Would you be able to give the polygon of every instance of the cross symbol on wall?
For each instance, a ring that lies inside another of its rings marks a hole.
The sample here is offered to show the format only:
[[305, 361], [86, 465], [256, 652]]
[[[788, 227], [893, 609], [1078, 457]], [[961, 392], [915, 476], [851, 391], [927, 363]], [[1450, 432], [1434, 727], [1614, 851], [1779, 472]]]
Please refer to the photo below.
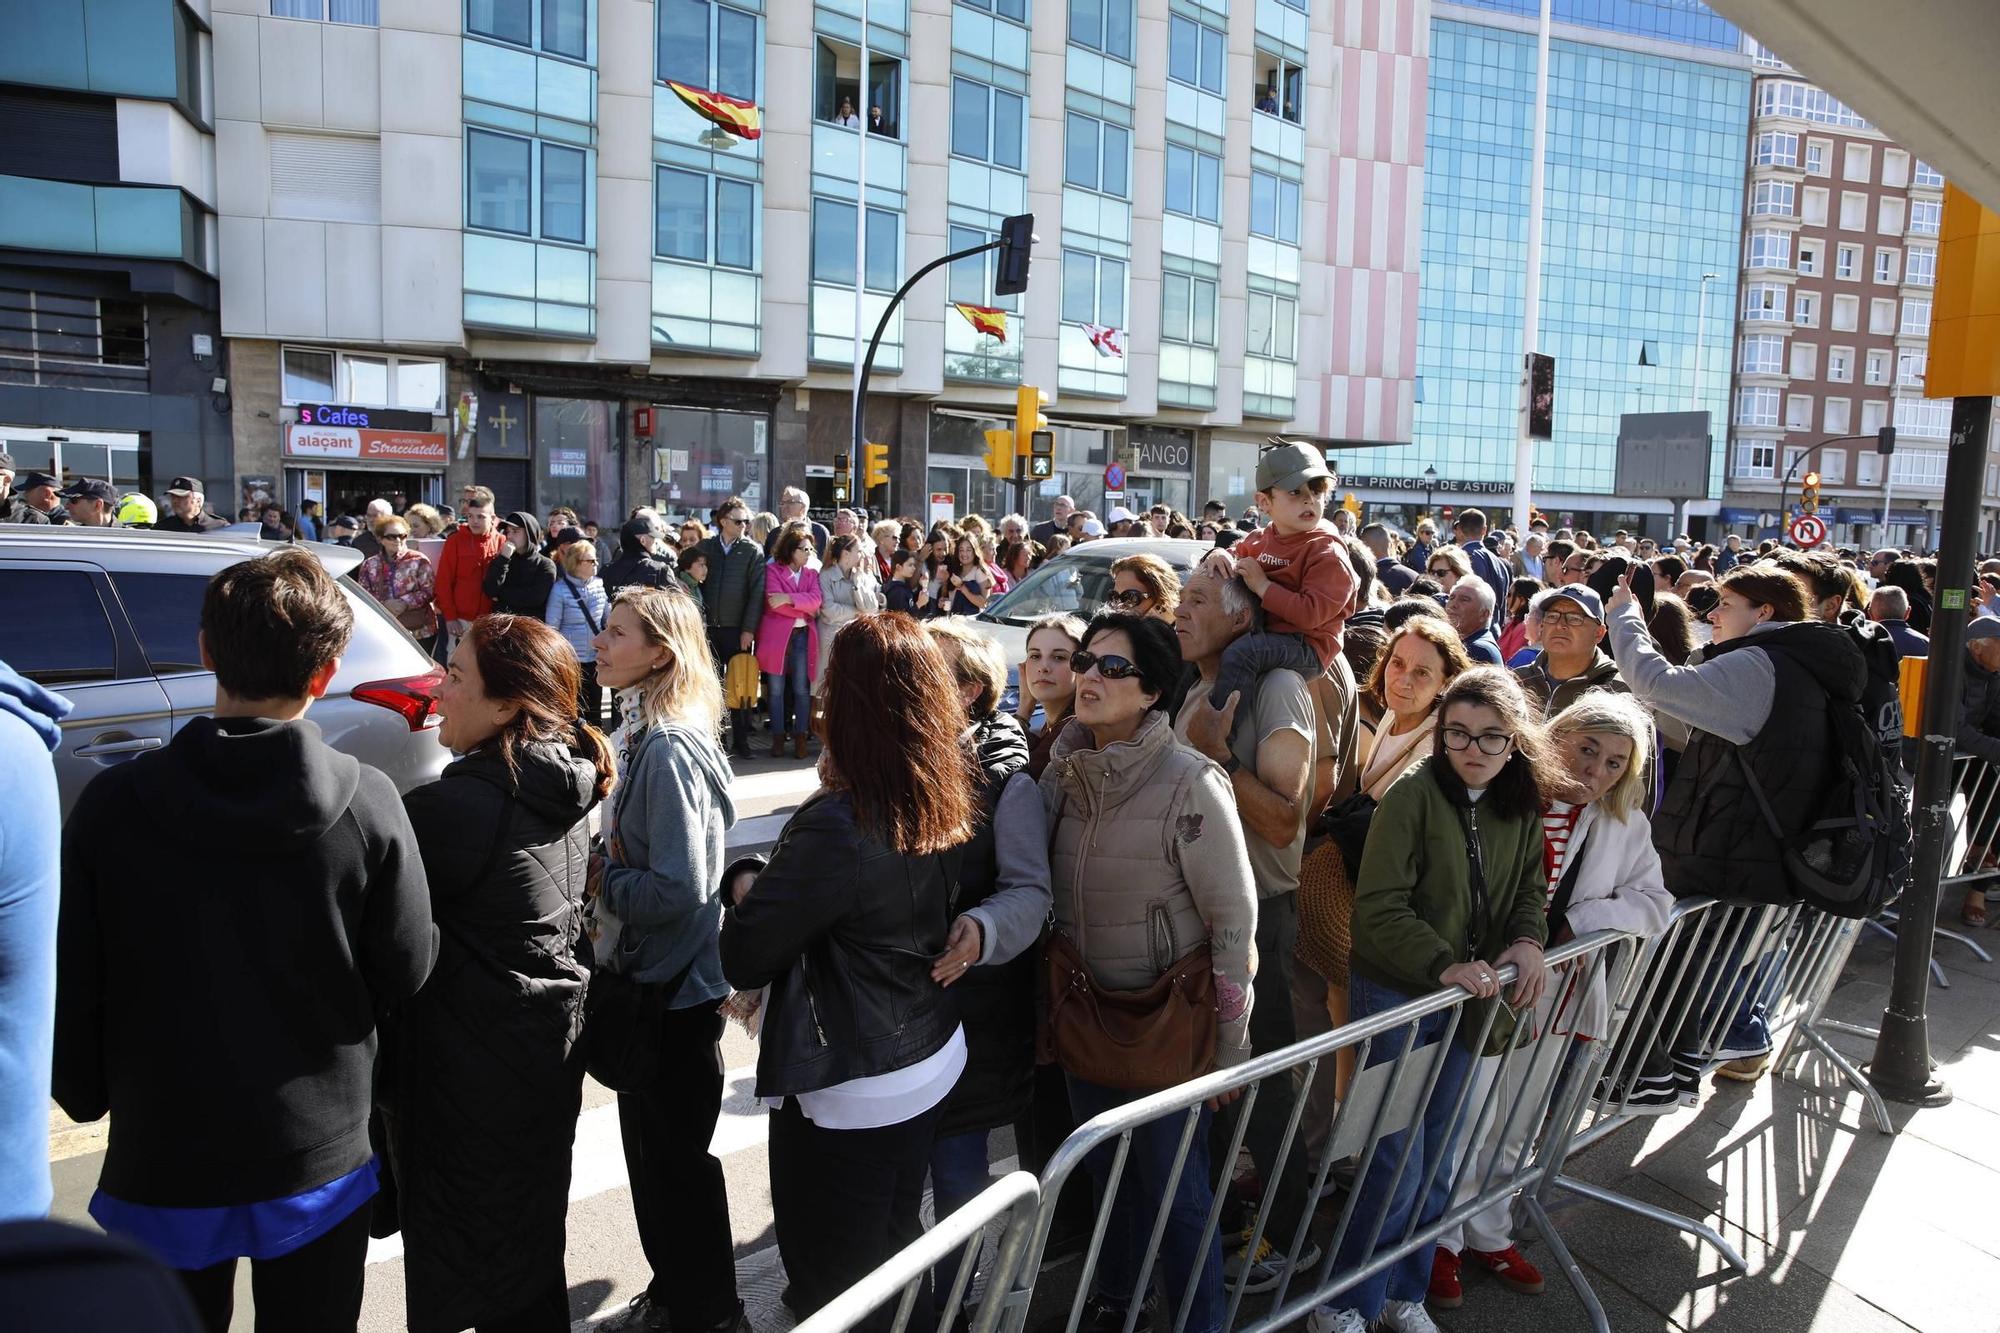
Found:
[[510, 428], [514, 425], [519, 423], [518, 419], [510, 416], [504, 403], [499, 411], [488, 418], [489, 423], [497, 427], [499, 431], [499, 445], [503, 450], [507, 447]]

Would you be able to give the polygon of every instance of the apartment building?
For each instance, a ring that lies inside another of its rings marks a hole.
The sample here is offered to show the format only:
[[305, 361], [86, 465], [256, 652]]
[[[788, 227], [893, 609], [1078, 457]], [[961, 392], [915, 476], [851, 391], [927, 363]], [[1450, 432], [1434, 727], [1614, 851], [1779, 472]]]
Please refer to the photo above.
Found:
[[66, 482], [89, 477], [157, 495], [176, 474], [202, 476], [214, 493], [231, 486], [229, 386], [218, 319], [216, 193], [208, 4], [175, 0], [40, 0], [0, 7], [0, 445], [22, 473], [41, 470]]
[[[1420, 0], [1215, 0], [870, 0], [824, 0], [214, 0], [215, 111], [222, 323], [232, 363], [236, 470], [338, 511], [373, 493], [447, 499], [472, 480], [494, 487], [505, 507], [568, 504], [599, 518], [651, 500], [675, 512], [704, 510], [733, 492], [766, 509], [795, 482], [824, 504], [849, 433], [853, 357], [902, 281], [932, 259], [994, 237], [1003, 217], [1032, 211], [1040, 238], [1026, 295], [995, 298], [991, 256], [958, 262], [920, 283], [885, 329], [865, 414], [869, 438], [890, 446], [892, 485], [866, 498], [892, 512], [1012, 508], [1013, 494], [985, 474], [983, 429], [1010, 418], [1020, 383], [1049, 393], [1058, 473], [1030, 499], [1038, 510], [1064, 490], [1092, 504], [1110, 461], [1128, 462], [1127, 499], [1196, 507], [1211, 494], [1246, 504], [1257, 443], [1282, 428], [1349, 443], [1409, 439], [1415, 381], [1417, 236], [1428, 32]], [[1005, 340], [978, 330], [958, 303], [1003, 311]]]

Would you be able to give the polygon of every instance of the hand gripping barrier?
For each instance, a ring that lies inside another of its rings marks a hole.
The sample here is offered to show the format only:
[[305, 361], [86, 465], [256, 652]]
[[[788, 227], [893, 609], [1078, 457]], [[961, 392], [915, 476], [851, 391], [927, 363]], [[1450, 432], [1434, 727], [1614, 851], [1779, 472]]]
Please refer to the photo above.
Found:
[[[886, 1333], [905, 1333], [931, 1270], [958, 1254], [961, 1261], [951, 1266], [957, 1273], [934, 1333], [951, 1333], [992, 1223], [1002, 1223], [987, 1290], [1006, 1291], [1013, 1287], [1034, 1228], [1041, 1187], [1031, 1173], [1018, 1170], [998, 1180], [958, 1210], [943, 1218], [913, 1243], [800, 1324], [793, 1333], [845, 1333], [862, 1325], [881, 1326], [877, 1313], [895, 1299], [895, 1313]], [[992, 1333], [1003, 1303], [991, 1300], [981, 1303], [966, 1333]], [[930, 1333], [929, 1312], [925, 1311], [923, 1328]]]

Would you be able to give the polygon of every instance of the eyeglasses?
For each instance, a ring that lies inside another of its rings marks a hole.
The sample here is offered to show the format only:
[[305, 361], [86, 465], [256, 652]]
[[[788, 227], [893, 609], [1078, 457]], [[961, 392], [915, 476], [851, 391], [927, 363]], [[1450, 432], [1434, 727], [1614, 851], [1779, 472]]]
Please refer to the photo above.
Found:
[[1080, 676], [1088, 673], [1094, 668], [1104, 680], [1120, 680], [1140, 676], [1140, 668], [1128, 659], [1117, 655], [1097, 655], [1084, 650], [1077, 650], [1071, 654], [1070, 665], [1073, 672]]
[[393, 541], [400, 542], [408, 540], [408, 533], [383, 533], [378, 535], [378, 540], [384, 542]]
[[1584, 573], [1587, 567], [1584, 562], [1577, 561], [1565, 562], [1562, 568], [1562, 572], [1568, 574]]
[[1581, 612], [1547, 612], [1541, 617], [1545, 625], [1569, 628], [1578, 628], [1597, 623], [1593, 617]]
[[1115, 591], [1109, 594], [1106, 600], [1108, 604], [1125, 607], [1136, 607], [1150, 600], [1150, 595], [1142, 590], [1128, 589]]
[[1429, 567], [1427, 571], [1429, 574], [1442, 576], [1455, 572], [1451, 566], [1447, 565], [1435, 565]]
[[1514, 737], [1507, 733], [1487, 732], [1474, 735], [1458, 727], [1445, 727], [1440, 733], [1448, 750], [1463, 752], [1476, 743], [1480, 752], [1488, 756], [1497, 756], [1505, 753], [1513, 745]]

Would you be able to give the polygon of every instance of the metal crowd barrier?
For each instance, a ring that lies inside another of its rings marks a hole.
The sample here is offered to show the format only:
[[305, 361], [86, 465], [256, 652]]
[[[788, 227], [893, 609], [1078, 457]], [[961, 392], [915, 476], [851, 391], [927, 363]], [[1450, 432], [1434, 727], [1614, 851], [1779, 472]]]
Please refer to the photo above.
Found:
[[[794, 1333], [842, 1333], [868, 1324], [880, 1326], [878, 1312], [895, 1300], [895, 1313], [886, 1333], [905, 1333], [932, 1270], [959, 1255], [954, 1280], [935, 1327], [937, 1333], [951, 1333], [993, 1222], [1001, 1223], [996, 1252], [988, 1280], [989, 1293], [1013, 1288], [1034, 1227], [1041, 1190], [1034, 1174], [1018, 1170], [998, 1180], [959, 1209], [942, 1218], [918, 1240], [800, 1324]], [[991, 1333], [1004, 1307], [1000, 1301], [984, 1301], [977, 1308], [967, 1333]], [[929, 1311], [924, 1311], [919, 1327], [929, 1331]]]
[[[1951, 801], [1952, 835], [1947, 847], [1939, 894], [1940, 915], [1951, 903], [1950, 890], [1957, 889], [1961, 894], [1977, 884], [1990, 890], [2000, 886], [2000, 869], [1983, 869], [1986, 852], [1999, 850], [1979, 840], [2000, 832], [2000, 767], [1970, 755], [1957, 755], [1955, 759], [1954, 791]], [[1992, 962], [1992, 955], [1969, 934], [1938, 924], [1933, 933], [1963, 946], [1983, 962]], [[1900, 921], [1900, 910], [1893, 904], [1866, 923], [1867, 927], [1893, 936]], [[1950, 989], [1951, 981], [1934, 956], [1930, 963], [1932, 979], [1941, 989]]]

